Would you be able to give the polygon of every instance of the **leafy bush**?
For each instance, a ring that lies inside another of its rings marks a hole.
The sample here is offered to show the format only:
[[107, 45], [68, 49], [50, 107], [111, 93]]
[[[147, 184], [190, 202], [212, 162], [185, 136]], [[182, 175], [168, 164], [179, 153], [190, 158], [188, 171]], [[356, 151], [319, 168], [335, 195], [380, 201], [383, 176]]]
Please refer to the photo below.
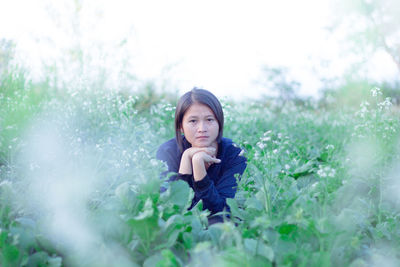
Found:
[[[173, 125], [174, 103], [150, 92], [139, 96], [112, 92], [94, 91], [84, 88], [75, 91], [71, 88], [61, 93], [49, 90], [46, 84], [33, 84], [26, 81], [23, 75], [13, 74], [2, 80], [0, 95], [1, 104], [0, 191], [0, 265], [5, 266], [196, 266], [208, 264], [212, 266], [365, 266], [375, 264], [383, 258], [390, 263], [398, 264], [400, 243], [398, 197], [399, 123], [398, 114], [392, 110], [390, 99], [383, 99], [375, 88], [370, 101], [355, 109], [348, 109], [341, 112], [311, 105], [298, 106], [289, 101], [278, 112], [274, 112], [273, 103], [256, 102], [242, 103], [222, 101], [227, 123], [223, 134], [232, 139], [241, 147], [248, 160], [248, 167], [239, 181], [236, 197], [227, 201], [231, 209], [230, 219], [226, 218], [224, 223], [208, 225], [208, 211], [203, 211], [201, 202], [191, 210], [187, 210], [193, 196], [192, 190], [182, 181], [167, 183], [159, 177], [166, 166], [154, 158], [156, 149], [161, 143], [174, 136]], [[160, 193], [160, 185], [167, 186], [167, 192]]]

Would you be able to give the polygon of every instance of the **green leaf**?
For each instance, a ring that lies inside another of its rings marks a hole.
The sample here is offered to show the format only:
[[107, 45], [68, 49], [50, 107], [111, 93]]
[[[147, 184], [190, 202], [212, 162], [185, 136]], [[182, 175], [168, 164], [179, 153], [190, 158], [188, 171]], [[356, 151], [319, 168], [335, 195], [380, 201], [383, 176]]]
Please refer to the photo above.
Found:
[[356, 259], [352, 262], [351, 263], [349, 266], [350, 267], [366, 267], [371, 265], [369, 264], [367, 264], [365, 260], [358, 258]]
[[20, 218], [16, 218], [15, 221], [19, 223], [23, 226], [28, 228], [35, 229], [36, 227], [36, 222], [30, 218], [24, 217], [18, 217]]
[[61, 267], [62, 265], [62, 258], [60, 257], [52, 257], [48, 259], [48, 267]]
[[130, 183], [129, 182], [125, 182], [121, 184], [115, 189], [115, 195], [124, 203], [131, 199], [131, 194], [132, 196], [133, 192], [131, 189]]
[[282, 235], [288, 235], [296, 231], [298, 227], [296, 226], [298, 225], [290, 224], [285, 224], [281, 225], [278, 229], [278, 232]]
[[185, 182], [181, 180], [179, 180], [170, 183], [169, 193], [170, 195], [169, 200], [174, 204], [178, 206], [182, 209], [183, 208], [187, 205], [189, 198], [190, 193], [190, 189], [189, 185]]
[[274, 252], [270, 246], [268, 246], [262, 242], [261, 241], [258, 245], [257, 251], [257, 255], [263, 256], [264, 257], [270, 261], [272, 262], [274, 259]]
[[6, 242], [8, 235], [8, 231], [6, 231], [2, 230], [0, 233], [0, 248], [2, 248], [6, 243]]
[[11, 264], [17, 262], [20, 255], [20, 252], [16, 246], [10, 245], [6, 245], [2, 250], [2, 251], [4, 262]]
[[198, 217], [194, 217], [191, 223], [192, 228], [192, 232], [195, 234], [200, 233], [203, 229], [203, 227], [199, 218]]
[[129, 226], [140, 239], [140, 242], [150, 243], [154, 241], [156, 236], [159, 234], [160, 230], [157, 217], [153, 216], [153, 217], [140, 220], [131, 219], [126, 222]]
[[186, 250], [189, 250], [193, 248], [194, 241], [193, 237], [190, 233], [186, 232], [183, 232], [182, 236], [183, 242], [183, 244]]
[[219, 244], [220, 239], [222, 232], [222, 230], [220, 226], [219, 228], [219, 224], [213, 224], [208, 228], [207, 233], [213, 244]]
[[163, 249], [161, 253], [163, 257], [163, 259], [160, 263], [159, 261], [156, 266], [159, 267], [177, 267], [181, 266], [181, 264], [178, 258], [173, 254], [171, 250], [167, 249], [164, 250]]
[[156, 250], [162, 249], [165, 248], [169, 248], [175, 245], [177, 239], [179, 235], [180, 231], [178, 229], [173, 231], [169, 233], [168, 232], [168, 237], [166, 241], [163, 242], [154, 248]]
[[244, 246], [246, 250], [250, 253], [251, 253], [252, 256], [255, 256], [256, 255], [257, 241], [253, 239], [248, 239], [248, 238], [244, 240]]
[[241, 211], [239, 209], [236, 200], [231, 198], [227, 198], [226, 201], [226, 202], [230, 208], [232, 216], [235, 217], [239, 218], [239, 219], [243, 220], [243, 216]]
[[23, 249], [27, 250], [32, 247], [36, 246], [36, 240], [34, 232], [33, 233], [34, 230], [27, 227], [17, 226], [15, 226], [10, 228], [10, 233], [14, 236], [18, 236], [18, 243], [20, 248]]
[[272, 262], [274, 258], [274, 253], [271, 247], [270, 247], [265, 244], [264, 244], [262, 240], [256, 241], [258, 240], [246, 238], [244, 241], [244, 246], [245, 248], [253, 257], [257, 255], [261, 256], [267, 259]]
[[245, 202], [245, 206], [247, 206], [247, 208], [251, 208], [256, 210], [258, 211], [262, 211], [264, 208], [260, 200], [253, 196], [251, 197], [249, 197]]
[[307, 174], [311, 172], [312, 172], [313, 167], [314, 165], [314, 161], [311, 160], [306, 163], [302, 165], [301, 166], [296, 168], [292, 175], [294, 178], [298, 178], [299, 177]]
[[201, 252], [210, 250], [212, 248], [212, 244], [208, 241], [205, 241], [197, 243], [193, 251], [195, 252], [193, 253], [199, 253]]
[[184, 219], [182, 215], [178, 214], [171, 216], [165, 223], [162, 227], [165, 231], [171, 230], [173, 228], [180, 228], [184, 223]]
[[29, 256], [27, 266], [28, 267], [45, 266], [49, 257], [50, 256], [46, 253], [48, 252], [41, 251], [39, 252], [37, 252]]
[[165, 249], [160, 252], [158, 252], [155, 254], [146, 259], [144, 263], [143, 262], [143, 267], [175, 267], [182, 266], [182, 265], [179, 259], [173, 254], [171, 250], [167, 249]]
[[157, 266], [158, 262], [162, 261], [163, 259], [162, 253], [158, 252], [157, 253], [149, 257], [144, 261], [143, 266], [144, 267], [152, 267]]
[[136, 220], [142, 220], [153, 216], [154, 213], [153, 204], [152, 200], [149, 198], [147, 198], [143, 209], [138, 215], [133, 218]]
[[330, 253], [326, 252], [327, 251], [323, 251], [321, 252], [317, 252], [312, 254], [312, 265], [317, 266], [327, 266], [327, 267], [331, 266]]

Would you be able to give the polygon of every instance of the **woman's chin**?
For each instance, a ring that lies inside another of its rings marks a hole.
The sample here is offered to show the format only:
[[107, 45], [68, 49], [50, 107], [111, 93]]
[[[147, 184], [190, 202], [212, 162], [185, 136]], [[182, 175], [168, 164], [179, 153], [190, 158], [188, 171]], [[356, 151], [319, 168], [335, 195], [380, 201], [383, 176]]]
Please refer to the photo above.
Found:
[[191, 146], [197, 148], [203, 148], [208, 147], [211, 145], [198, 144], [196, 144], [194, 145]]
[[202, 148], [211, 146], [210, 142], [197, 142], [191, 146], [194, 146], [192, 147]]
[[197, 142], [193, 144], [192, 143], [192, 147], [201, 148], [208, 147], [212, 147], [210, 146], [216, 147], [216, 145], [213, 146], [213, 142]]

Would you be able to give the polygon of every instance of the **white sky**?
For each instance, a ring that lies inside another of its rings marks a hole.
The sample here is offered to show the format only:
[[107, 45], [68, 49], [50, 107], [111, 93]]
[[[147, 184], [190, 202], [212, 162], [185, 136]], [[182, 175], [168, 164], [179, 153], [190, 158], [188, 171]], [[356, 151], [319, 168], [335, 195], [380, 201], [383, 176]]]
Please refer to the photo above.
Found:
[[[85, 0], [82, 10], [82, 22], [81, 33], [82, 43], [88, 47], [93, 43], [104, 43], [109, 57], [122, 57], [127, 54], [119, 53], [115, 48], [124, 38], [129, 37], [124, 47], [132, 59], [132, 71], [138, 78], [145, 79], [159, 78], [164, 74], [183, 92], [197, 86], [211, 90], [218, 96], [255, 96], [269, 92], [255, 83], [262, 75], [261, 69], [264, 65], [275, 66], [286, 66], [291, 69], [293, 77], [302, 83], [301, 95], [315, 95], [320, 85], [318, 77], [312, 70], [317, 68], [319, 75], [332, 76], [339, 75], [350, 61], [340, 58], [340, 43], [323, 28], [329, 24], [332, 17], [329, 0], [284, 0], [278, 1], [266, 0], [228, 1], [224, 0], [212, 1], [173, 0], [161, 1]], [[16, 41], [23, 60], [34, 70], [40, 69], [40, 60], [48, 58], [57, 58], [60, 49], [69, 47], [73, 41], [68, 33], [71, 16], [71, 7], [74, 1], [26, 0], [16, 0], [12, 1], [0, 0], [0, 37], [12, 39]], [[384, 55], [376, 59], [377, 64], [385, 67], [373, 72], [378, 77], [396, 75], [396, 68], [389, 58]], [[333, 62], [328, 69], [320, 69], [320, 59], [329, 59]], [[52, 11], [53, 19], [48, 16], [50, 7]]]

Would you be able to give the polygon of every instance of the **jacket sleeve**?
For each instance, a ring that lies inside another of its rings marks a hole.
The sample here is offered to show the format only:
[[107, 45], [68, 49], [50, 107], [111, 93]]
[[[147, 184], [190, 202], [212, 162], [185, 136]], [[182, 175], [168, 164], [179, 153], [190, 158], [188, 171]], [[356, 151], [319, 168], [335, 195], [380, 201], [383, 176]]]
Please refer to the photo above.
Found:
[[242, 175], [247, 165], [246, 162], [246, 158], [242, 156], [239, 156], [240, 148], [239, 151], [235, 151], [234, 155], [231, 159], [227, 159], [228, 162], [224, 163], [226, 167], [216, 185], [207, 174], [201, 181], [194, 182], [194, 186], [195, 195], [199, 198], [203, 200], [204, 207], [211, 211], [213, 213], [219, 212], [226, 208], [229, 210], [229, 208], [226, 203], [226, 198], [234, 198], [236, 192], [237, 186], [237, 182], [234, 174]]
[[174, 159], [175, 158], [173, 154], [173, 149], [169, 143], [168, 142], [163, 144], [158, 148], [158, 149], [156, 153], [156, 158], [166, 163], [167, 167], [167, 170], [162, 172], [160, 175], [160, 179], [165, 179], [169, 173], [173, 173], [166, 182], [168, 182], [161, 185], [160, 190], [161, 193], [166, 191], [167, 189], [167, 183], [171, 181], [173, 181], [179, 179], [176, 169], [176, 163]]
[[166, 192], [168, 182], [179, 180], [183, 180], [187, 182], [191, 187], [193, 184], [192, 180], [193, 180], [192, 175], [184, 175], [178, 173], [180, 161], [176, 149], [173, 145], [173, 143], [166, 142], [159, 147], [156, 153], [156, 158], [166, 163], [168, 169], [160, 174], [160, 179], [165, 179], [168, 174], [172, 174], [165, 183], [161, 185], [160, 192]]

